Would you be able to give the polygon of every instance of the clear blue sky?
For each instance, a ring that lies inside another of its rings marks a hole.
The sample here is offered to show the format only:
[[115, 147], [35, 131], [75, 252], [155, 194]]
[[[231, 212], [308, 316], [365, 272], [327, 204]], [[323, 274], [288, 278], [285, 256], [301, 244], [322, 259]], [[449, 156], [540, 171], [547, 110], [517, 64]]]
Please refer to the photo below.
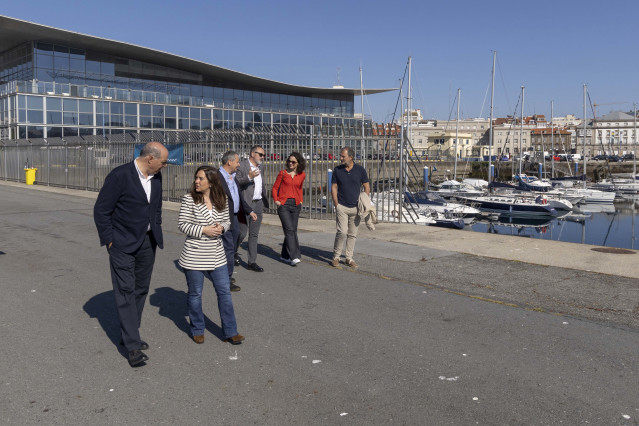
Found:
[[[638, 1], [544, 0], [529, 2], [492, 0], [328, 1], [281, 0], [247, 1], [188, 0], [178, 1], [97, 1], [0, 0], [0, 14], [73, 31], [153, 48], [269, 79], [301, 85], [329, 87], [337, 83], [337, 67], [342, 86], [359, 88], [359, 66], [363, 67], [365, 88], [398, 87], [409, 55], [413, 58], [413, 107], [421, 109], [426, 118], [447, 119], [458, 87], [462, 90], [462, 117], [476, 117], [489, 115], [489, 89], [493, 50], [497, 51], [497, 70], [495, 82], [495, 117], [512, 114], [520, 94], [520, 85], [526, 85], [524, 112], [550, 115], [550, 102], [554, 99], [556, 116], [570, 113], [583, 117], [582, 84], [588, 84], [592, 103], [627, 102], [597, 107], [598, 116], [613, 110], [630, 110], [639, 97], [637, 73], [639, 54], [636, 44]], [[365, 97], [365, 112], [381, 123], [389, 121], [397, 100], [397, 92]], [[356, 112], [361, 109], [356, 97]]]

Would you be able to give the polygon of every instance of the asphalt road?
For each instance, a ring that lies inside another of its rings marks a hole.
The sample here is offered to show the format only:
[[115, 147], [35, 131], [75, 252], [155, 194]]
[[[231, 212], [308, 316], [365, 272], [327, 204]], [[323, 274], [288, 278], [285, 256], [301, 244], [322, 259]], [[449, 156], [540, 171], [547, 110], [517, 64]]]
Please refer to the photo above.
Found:
[[[636, 291], [638, 280], [583, 272], [546, 267], [366, 239], [358, 241], [358, 271], [328, 266], [333, 223], [326, 221], [326, 232], [301, 232], [304, 260], [295, 269], [279, 261], [281, 228], [267, 225], [262, 228], [259, 264], [265, 268], [264, 274], [238, 268], [236, 277], [243, 290], [233, 295], [239, 330], [247, 340], [236, 347], [220, 341], [219, 316], [211, 284], [204, 291], [204, 310], [208, 318], [205, 344], [197, 345], [189, 339], [185, 305], [187, 283], [175, 264], [184, 238], [177, 230], [177, 211], [164, 211], [165, 250], [159, 250], [142, 326], [142, 337], [150, 344], [148, 365], [133, 370], [115, 346], [119, 338], [105, 248], [100, 248], [92, 217], [93, 194], [54, 193], [0, 185], [0, 287], [1, 291], [0, 420], [2, 424], [382, 424], [460, 425], [471, 424], [639, 424], [638, 360], [639, 335], [628, 300], [618, 297]], [[580, 297], [605, 298], [608, 304], [632, 313], [618, 318], [578, 304]], [[553, 283], [532, 304], [525, 289], [541, 281]], [[596, 287], [601, 294], [588, 295]]]

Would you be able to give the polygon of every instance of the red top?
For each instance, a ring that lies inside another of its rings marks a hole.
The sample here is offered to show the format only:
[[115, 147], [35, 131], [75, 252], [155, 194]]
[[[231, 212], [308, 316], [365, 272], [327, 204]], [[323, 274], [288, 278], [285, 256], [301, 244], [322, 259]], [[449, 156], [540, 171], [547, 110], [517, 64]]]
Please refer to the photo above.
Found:
[[272, 189], [273, 199], [283, 204], [290, 198], [294, 198], [297, 206], [303, 202], [303, 193], [302, 186], [306, 176], [304, 172], [297, 174], [293, 177], [285, 170], [281, 170], [278, 175]]

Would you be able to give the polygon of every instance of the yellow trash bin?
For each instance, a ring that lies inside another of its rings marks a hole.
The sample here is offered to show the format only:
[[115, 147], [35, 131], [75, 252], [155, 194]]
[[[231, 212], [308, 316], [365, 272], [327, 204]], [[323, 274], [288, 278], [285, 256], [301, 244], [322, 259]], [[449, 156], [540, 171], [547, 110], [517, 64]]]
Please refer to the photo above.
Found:
[[26, 184], [29, 185], [33, 185], [35, 181], [37, 168], [25, 168], [24, 167]]

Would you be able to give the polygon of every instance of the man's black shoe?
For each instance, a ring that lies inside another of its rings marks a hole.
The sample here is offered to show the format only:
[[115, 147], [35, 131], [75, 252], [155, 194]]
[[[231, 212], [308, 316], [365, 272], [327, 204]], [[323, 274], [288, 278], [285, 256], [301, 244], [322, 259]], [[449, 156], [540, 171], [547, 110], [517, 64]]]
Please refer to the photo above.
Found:
[[[141, 340], [140, 348], [138, 349], [143, 350], [148, 350], [149, 348], [149, 346], [147, 342]], [[122, 338], [119, 343], [121, 345], [119, 346], [124, 346], [124, 344]]]
[[234, 263], [235, 266], [239, 266], [240, 264], [240, 260], [239, 258], [235, 258]]
[[230, 278], [230, 280], [231, 284], [235, 284], [236, 282], [235, 278], [231, 277], [233, 278]]
[[255, 263], [250, 263], [247, 265], [247, 269], [257, 272], [263, 272], [264, 270], [264, 269]]
[[232, 283], [230, 285], [230, 291], [235, 292], [240, 291], [241, 289], [241, 287], [236, 285]]
[[140, 350], [135, 350], [128, 353], [128, 361], [131, 367], [135, 367], [141, 365], [150, 358], [146, 355]]

